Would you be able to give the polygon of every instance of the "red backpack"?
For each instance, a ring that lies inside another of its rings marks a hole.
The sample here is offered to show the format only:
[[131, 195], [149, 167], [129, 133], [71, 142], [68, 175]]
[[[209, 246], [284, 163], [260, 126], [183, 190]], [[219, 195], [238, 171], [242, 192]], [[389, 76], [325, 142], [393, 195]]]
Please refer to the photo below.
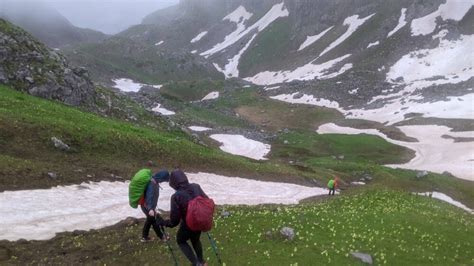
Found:
[[202, 197], [203, 196], [198, 196], [188, 202], [186, 217], [186, 223], [189, 228], [193, 231], [201, 231], [206, 232], [211, 230], [213, 225], [213, 217], [215, 206], [213, 199]]

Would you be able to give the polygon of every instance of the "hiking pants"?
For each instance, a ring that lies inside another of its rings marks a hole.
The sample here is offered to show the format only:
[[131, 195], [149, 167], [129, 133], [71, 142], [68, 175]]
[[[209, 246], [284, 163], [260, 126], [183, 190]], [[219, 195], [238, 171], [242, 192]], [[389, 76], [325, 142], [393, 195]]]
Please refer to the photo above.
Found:
[[[177, 242], [181, 250], [188, 259], [192, 264], [192, 265], [196, 265], [204, 263], [202, 245], [200, 239], [201, 231], [192, 231], [185, 225], [183, 225], [184, 221], [181, 221], [181, 225], [177, 233]], [[186, 241], [190, 240], [193, 248], [192, 250], [190, 246]]]
[[161, 239], [163, 238], [163, 234], [162, 231], [161, 231], [156, 219], [154, 216], [150, 216], [148, 215], [148, 211], [142, 205], [141, 208], [143, 212], [146, 216], [146, 220], [142, 231], [142, 237], [144, 238], [148, 238], [149, 236], [149, 232], [152, 225], [153, 227], [153, 228], [157, 236]]
[[335, 195], [335, 188], [329, 188], [329, 195]]

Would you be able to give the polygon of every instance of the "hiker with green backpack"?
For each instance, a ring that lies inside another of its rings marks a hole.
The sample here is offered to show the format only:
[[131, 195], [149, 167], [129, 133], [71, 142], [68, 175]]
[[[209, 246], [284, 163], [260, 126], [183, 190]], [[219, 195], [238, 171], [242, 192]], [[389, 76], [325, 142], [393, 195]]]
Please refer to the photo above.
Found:
[[327, 185], [329, 191], [329, 195], [335, 195], [335, 190], [339, 188], [339, 181], [340, 183], [339, 177], [335, 177], [335, 179], [333, 179], [329, 180], [328, 184]]
[[[176, 191], [171, 198], [171, 205], [170, 218], [160, 223], [162, 225], [168, 227], [173, 227], [180, 225], [177, 234], [177, 242], [181, 250], [191, 263], [192, 265], [203, 266], [208, 264], [204, 260], [202, 246], [200, 239], [201, 232], [208, 232], [213, 226], [214, 202], [204, 192], [198, 184], [189, 183], [188, 178], [182, 170], [176, 169], [171, 174], [169, 185]], [[186, 242], [190, 241], [193, 248]]]
[[[139, 205], [141, 209], [146, 216], [146, 220], [143, 228], [141, 242], [147, 242], [153, 240], [149, 235], [150, 228], [153, 227], [156, 234], [163, 241], [167, 240], [160, 228], [159, 223], [161, 218], [156, 211], [159, 195], [160, 183], [169, 181], [169, 172], [166, 170], [162, 170], [153, 175], [151, 169], [143, 169], [138, 171], [129, 184], [129, 202], [131, 207], [135, 208]], [[153, 166], [149, 162], [148, 166]]]

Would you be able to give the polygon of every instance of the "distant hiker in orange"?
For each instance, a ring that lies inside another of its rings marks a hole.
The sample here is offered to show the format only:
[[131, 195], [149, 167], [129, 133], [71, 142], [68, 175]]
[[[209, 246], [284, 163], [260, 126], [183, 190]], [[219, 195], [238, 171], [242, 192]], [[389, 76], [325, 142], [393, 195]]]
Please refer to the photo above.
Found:
[[338, 187], [339, 189], [339, 181], [340, 183], [339, 177], [335, 177], [335, 179], [333, 179], [329, 180], [328, 184], [327, 185], [329, 191], [329, 195], [335, 195], [335, 191]]

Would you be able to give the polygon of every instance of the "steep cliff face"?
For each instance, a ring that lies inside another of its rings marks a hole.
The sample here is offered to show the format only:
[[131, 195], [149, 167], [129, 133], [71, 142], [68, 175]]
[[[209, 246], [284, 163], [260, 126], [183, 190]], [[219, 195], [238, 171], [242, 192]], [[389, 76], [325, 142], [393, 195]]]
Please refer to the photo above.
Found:
[[23, 30], [0, 18], [0, 84], [7, 84], [16, 89], [27, 92], [33, 95], [49, 99], [58, 100], [70, 105], [86, 105], [91, 103], [95, 95], [95, 89], [85, 69], [70, 67], [66, 59], [61, 55], [51, 50]]

